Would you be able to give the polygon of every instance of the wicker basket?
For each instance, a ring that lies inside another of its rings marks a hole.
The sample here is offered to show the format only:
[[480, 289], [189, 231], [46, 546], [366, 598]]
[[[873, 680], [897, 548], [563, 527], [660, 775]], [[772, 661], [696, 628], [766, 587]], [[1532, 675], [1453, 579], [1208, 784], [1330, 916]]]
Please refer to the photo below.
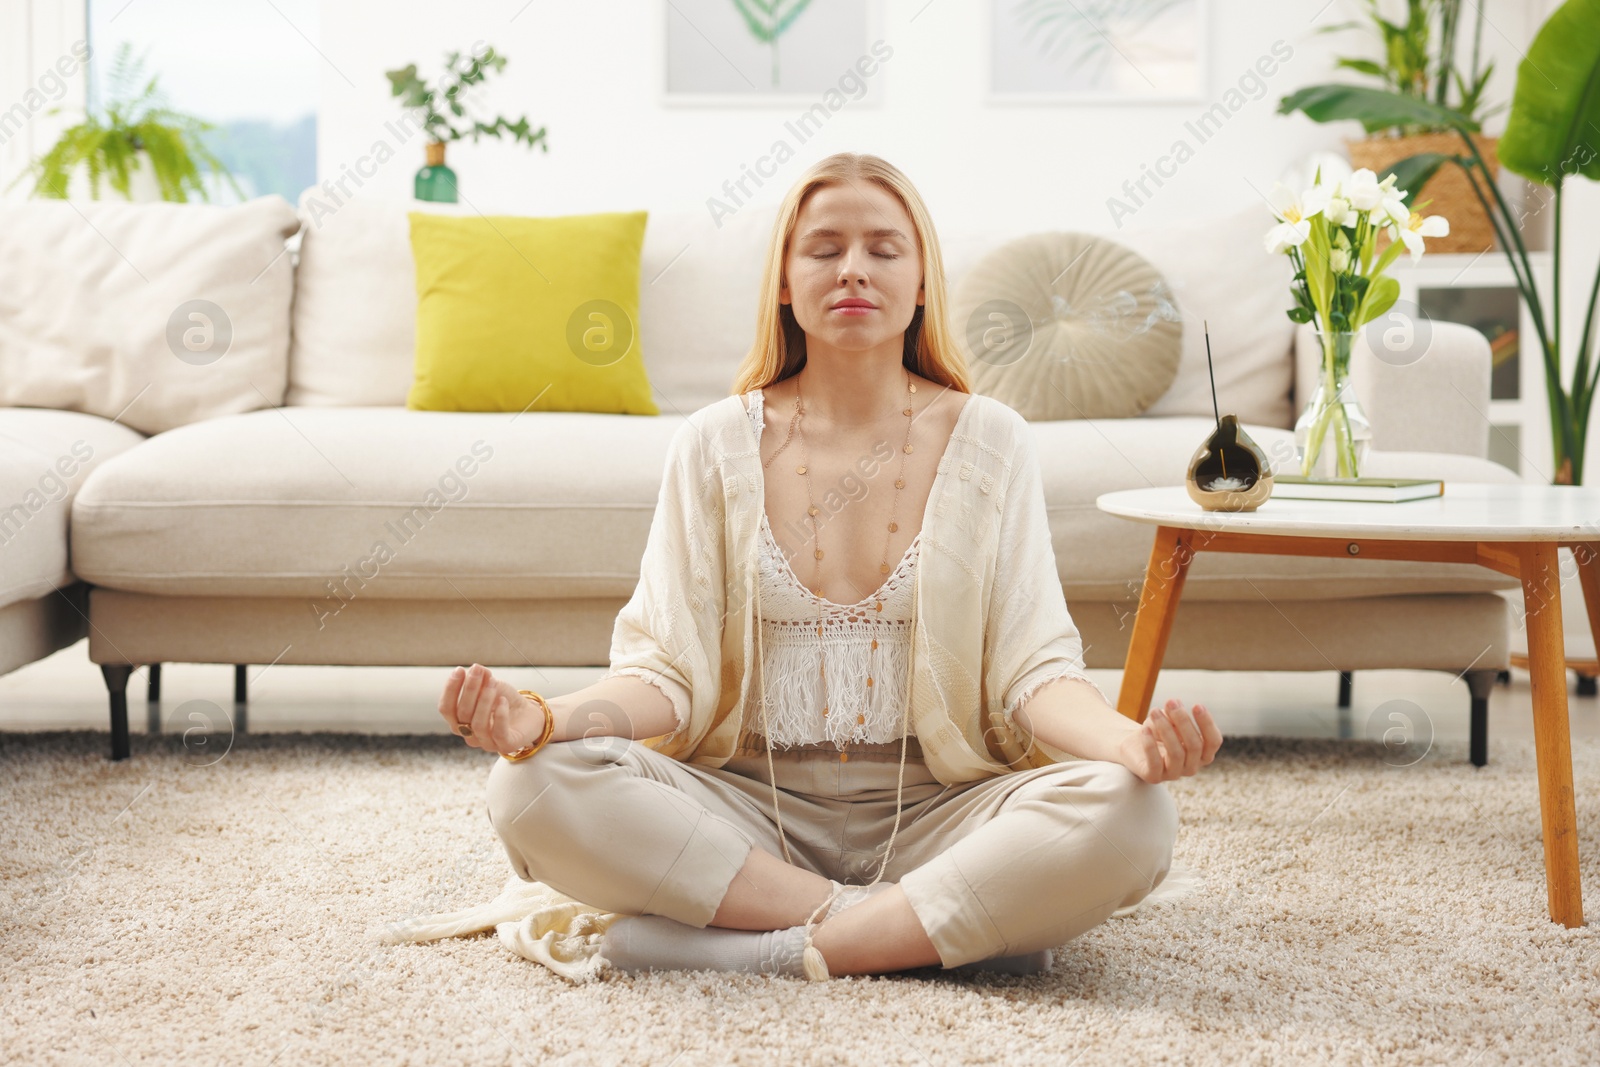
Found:
[[[1444, 253], [1475, 253], [1492, 250], [1496, 247], [1493, 227], [1462, 168], [1446, 162], [1420, 190], [1413, 190], [1405, 201], [1409, 206], [1431, 199], [1424, 213], [1442, 215], [1449, 220], [1450, 232], [1446, 237], [1427, 239], [1428, 251]], [[1352, 165], [1379, 173], [1400, 160], [1425, 152], [1459, 155], [1464, 147], [1458, 134], [1451, 132], [1397, 137], [1380, 136], [1345, 143]], [[1471, 135], [1493, 176], [1498, 174], [1497, 138]], [[1492, 195], [1475, 172], [1471, 180], [1478, 183], [1486, 198]], [[1380, 247], [1388, 243], [1386, 237], [1380, 236]]]

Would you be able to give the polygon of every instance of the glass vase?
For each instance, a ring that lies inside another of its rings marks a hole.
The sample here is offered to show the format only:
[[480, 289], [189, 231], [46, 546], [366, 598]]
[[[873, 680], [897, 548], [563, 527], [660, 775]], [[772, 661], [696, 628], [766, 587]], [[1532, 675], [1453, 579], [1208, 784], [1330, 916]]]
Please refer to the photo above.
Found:
[[1318, 384], [1294, 428], [1295, 440], [1301, 475], [1322, 478], [1355, 478], [1361, 476], [1361, 468], [1371, 440], [1370, 424], [1355, 394], [1350, 375], [1350, 358], [1356, 333], [1347, 331], [1317, 331], [1321, 356]]
[[421, 201], [453, 203], [458, 200], [456, 173], [445, 164], [445, 144], [441, 142], [430, 142], [425, 147], [425, 166], [416, 173], [414, 180], [414, 198]]

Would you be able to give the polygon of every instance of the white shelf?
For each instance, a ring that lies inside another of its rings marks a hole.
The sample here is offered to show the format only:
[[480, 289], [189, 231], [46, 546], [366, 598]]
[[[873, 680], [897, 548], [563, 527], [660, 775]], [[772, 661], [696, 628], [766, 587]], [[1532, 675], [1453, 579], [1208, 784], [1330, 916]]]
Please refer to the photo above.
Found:
[[[1475, 254], [1426, 254], [1416, 265], [1403, 255], [1389, 271], [1401, 285], [1400, 300], [1423, 312], [1420, 294], [1425, 290], [1507, 289], [1516, 298], [1518, 311], [1517, 336], [1517, 398], [1491, 399], [1487, 414], [1491, 427], [1490, 458], [1518, 471], [1526, 484], [1549, 484], [1553, 475], [1548, 404], [1546, 400], [1543, 359], [1530, 313], [1517, 290], [1515, 274], [1504, 253], [1498, 250]], [[1550, 253], [1531, 250], [1528, 255], [1538, 290], [1546, 299], [1551, 291]]]

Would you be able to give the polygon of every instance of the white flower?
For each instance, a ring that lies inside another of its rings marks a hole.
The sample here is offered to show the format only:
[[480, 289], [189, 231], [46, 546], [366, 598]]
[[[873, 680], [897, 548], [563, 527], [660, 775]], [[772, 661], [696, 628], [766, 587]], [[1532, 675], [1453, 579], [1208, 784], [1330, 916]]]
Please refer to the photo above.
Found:
[[1398, 234], [1411, 256], [1413, 262], [1419, 261], [1424, 251], [1424, 237], [1441, 237], [1449, 234], [1449, 223], [1444, 217], [1435, 215], [1424, 217], [1420, 213], [1412, 212], [1404, 225], [1398, 227]]
[[1377, 227], [1393, 222], [1399, 229], [1409, 225], [1410, 209], [1403, 203], [1408, 191], [1392, 189], [1392, 185], [1386, 191], [1380, 202], [1372, 211], [1372, 224]]
[[1323, 214], [1332, 225], [1340, 226], [1349, 225], [1355, 223], [1355, 214], [1351, 209], [1352, 205], [1350, 201], [1338, 196], [1329, 199], [1323, 210]]
[[1304, 243], [1310, 232], [1309, 219], [1323, 210], [1331, 196], [1329, 190], [1321, 185], [1313, 186], [1298, 198], [1286, 187], [1277, 182], [1268, 198], [1275, 216], [1281, 222], [1268, 231], [1264, 239], [1265, 249], [1272, 254], [1279, 254]]
[[1336, 273], [1343, 273], [1350, 265], [1350, 252], [1346, 249], [1333, 247], [1330, 251], [1330, 257], [1329, 261], [1331, 269]]
[[[1383, 186], [1378, 181], [1374, 172], [1367, 168], [1361, 168], [1354, 171], [1342, 185], [1343, 194], [1357, 210], [1368, 211], [1377, 206], [1383, 198]], [[1386, 181], [1392, 183], [1392, 175]]]

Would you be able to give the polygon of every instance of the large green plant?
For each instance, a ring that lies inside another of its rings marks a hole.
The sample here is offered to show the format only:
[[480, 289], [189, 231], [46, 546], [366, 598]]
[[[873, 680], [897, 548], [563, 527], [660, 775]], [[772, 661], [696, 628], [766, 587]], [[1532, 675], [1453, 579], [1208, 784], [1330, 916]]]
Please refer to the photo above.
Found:
[[[1376, 36], [1377, 58], [1339, 57], [1335, 66], [1377, 79], [1389, 93], [1453, 108], [1480, 122], [1500, 108], [1484, 109], [1483, 93], [1493, 72], [1493, 63], [1479, 66], [1484, 15], [1478, 4], [1469, 69], [1464, 76], [1456, 61], [1461, 19], [1461, 0], [1406, 0], [1406, 19], [1402, 22], [1385, 18], [1377, 0], [1364, 0], [1366, 18], [1361, 22], [1348, 22], [1325, 27], [1323, 33], [1367, 28]], [[1368, 134], [1390, 127], [1402, 135], [1447, 131], [1450, 126], [1432, 122], [1386, 122], [1365, 124]]]
[[1479, 175], [1470, 183], [1483, 205], [1529, 309], [1545, 367], [1556, 484], [1582, 484], [1587, 431], [1600, 372], [1600, 359], [1594, 355], [1596, 302], [1600, 292], [1600, 266], [1598, 262], [1581, 323], [1570, 387], [1562, 385], [1561, 356], [1564, 346], [1561, 279], [1562, 207], [1565, 182], [1574, 175], [1600, 181], [1600, 0], [1568, 0], [1542, 25], [1519, 67], [1508, 119], [1497, 153], [1505, 168], [1551, 190], [1554, 209], [1553, 283], [1548, 315], [1534, 278], [1525, 243], [1513, 213], [1489, 175], [1487, 164], [1470, 134], [1479, 131], [1479, 123], [1461, 110], [1383, 90], [1336, 85], [1310, 86], [1282, 99], [1279, 112], [1301, 111], [1318, 123], [1355, 118], [1370, 129], [1410, 122], [1436, 124], [1456, 132], [1464, 145], [1461, 154], [1425, 153], [1402, 160], [1389, 169], [1404, 188], [1418, 188], [1443, 165], [1452, 164]]
[[200, 136], [213, 125], [167, 108], [155, 75], [136, 93], [135, 88], [143, 76], [144, 59], [133, 60], [130, 43], [124, 42], [115, 55], [103, 114], [88, 114], [83, 122], [64, 131], [52, 147], [7, 186], [7, 190], [31, 173], [34, 177], [33, 197], [65, 199], [72, 173], [81, 166], [87, 170], [92, 198], [99, 199], [102, 178], [125, 197], [130, 196], [130, 176], [141, 151], [148, 161], [165, 201], [187, 202], [191, 192], [209, 201], [201, 167], [222, 174], [242, 200], [246, 195], [222, 162], [206, 148]]

